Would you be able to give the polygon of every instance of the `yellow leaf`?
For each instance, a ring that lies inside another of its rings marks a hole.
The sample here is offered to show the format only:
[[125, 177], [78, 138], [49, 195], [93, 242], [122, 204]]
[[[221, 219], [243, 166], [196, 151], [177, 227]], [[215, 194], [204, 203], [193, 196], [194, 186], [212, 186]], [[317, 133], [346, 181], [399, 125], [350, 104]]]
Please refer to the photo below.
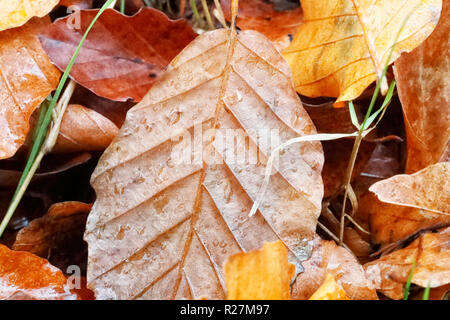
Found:
[[11, 28], [15, 28], [24, 24], [30, 19], [35, 16], [42, 17], [46, 15], [58, 4], [59, 0], [13, 0], [15, 1], [7, 0], [0, 0], [0, 31]]
[[[304, 21], [290, 46], [284, 52], [284, 56], [293, 70], [294, 82], [297, 92], [310, 97], [325, 96], [338, 97], [338, 101], [348, 101], [356, 98], [375, 80], [380, 77], [389, 56], [392, 46], [396, 42], [395, 48], [389, 63], [393, 62], [400, 56], [401, 52], [408, 52], [416, 47], [429, 36], [437, 24], [442, 7], [442, 0], [381, 0], [377, 1], [369, 0], [331, 0], [327, 1], [307, 0], [301, 0], [304, 13]], [[387, 85], [382, 83], [382, 89], [387, 89]]]
[[287, 254], [287, 250], [283, 243], [279, 241], [264, 244], [262, 250], [258, 250], [245, 253], [239, 253], [230, 257], [225, 264], [224, 268], [227, 291], [227, 296], [229, 300], [290, 300], [290, 282], [294, 274], [295, 269], [294, 265], [288, 263]]
[[311, 296], [309, 300], [349, 300], [344, 290], [336, 281], [333, 275], [327, 274], [326, 278], [324, 282], [315, 293]]

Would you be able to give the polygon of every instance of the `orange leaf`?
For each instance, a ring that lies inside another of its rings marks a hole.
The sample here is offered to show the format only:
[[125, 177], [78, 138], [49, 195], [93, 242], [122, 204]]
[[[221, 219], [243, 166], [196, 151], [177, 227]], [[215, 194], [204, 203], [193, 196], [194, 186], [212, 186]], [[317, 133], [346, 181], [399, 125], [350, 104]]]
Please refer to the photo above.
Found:
[[[415, 48], [430, 35], [438, 21], [443, 0], [405, 0], [401, 1], [383, 0], [375, 2], [371, 0], [332, 0], [328, 1], [302, 0], [301, 3], [305, 18], [291, 45], [284, 52], [284, 56], [293, 70], [294, 83], [298, 92], [304, 95], [312, 97], [325, 96], [338, 97], [338, 102], [352, 100], [356, 98], [375, 80], [380, 77], [383, 69], [387, 62], [390, 64], [398, 58], [403, 51], [408, 52]], [[401, 30], [391, 61], [387, 61], [390, 50]], [[408, 19], [403, 29], [400, 28], [408, 17]], [[383, 91], [387, 89], [387, 85], [382, 85]]]
[[46, 15], [58, 4], [59, 0], [0, 0], [0, 31], [7, 29], [12, 28], [18, 27], [24, 24], [30, 19], [35, 16], [39, 17], [43, 17]]
[[1, 99], [0, 118], [0, 159], [11, 157], [24, 142], [29, 129], [29, 120], [32, 113], [40, 104], [56, 87], [59, 80], [60, 72], [52, 64], [42, 48], [37, 36], [41, 29], [50, 23], [48, 18], [40, 19], [35, 18], [22, 27], [0, 32], [0, 95]]
[[5, 246], [0, 244], [0, 299], [15, 299], [25, 297], [29, 299], [57, 300], [66, 299], [77, 299], [77, 295], [70, 292], [66, 278], [60, 270], [49, 264], [47, 260], [38, 257], [28, 252], [12, 251]]
[[[237, 19], [237, 25], [243, 30], [255, 30], [263, 34], [271, 40], [279, 50], [286, 48], [290, 43], [290, 36], [296, 33], [302, 22], [303, 14], [301, 8], [288, 11], [275, 11], [273, 5], [261, 0], [247, 0], [239, 2], [239, 13]], [[221, 4], [225, 17], [229, 21], [231, 21], [231, 0], [221, 0]]]
[[265, 243], [262, 249], [234, 255], [229, 257], [224, 266], [225, 277], [227, 292], [227, 298], [230, 300], [286, 300], [290, 299], [290, 283], [295, 271], [295, 266], [288, 262], [287, 250], [283, 243], [279, 240], [272, 243]]
[[336, 281], [333, 275], [327, 274], [324, 282], [319, 288], [308, 300], [349, 300], [345, 292], [342, 287]]

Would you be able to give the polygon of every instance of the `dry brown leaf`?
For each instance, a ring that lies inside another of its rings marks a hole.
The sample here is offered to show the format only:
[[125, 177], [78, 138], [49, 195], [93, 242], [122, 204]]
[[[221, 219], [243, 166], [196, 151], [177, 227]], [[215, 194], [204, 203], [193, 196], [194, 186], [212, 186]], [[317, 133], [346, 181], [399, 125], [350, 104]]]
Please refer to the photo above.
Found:
[[319, 288], [308, 300], [349, 300], [343, 288], [336, 281], [333, 275], [327, 274], [324, 282]]
[[430, 212], [426, 212], [417, 208], [400, 206], [379, 201], [377, 197], [372, 192], [367, 192], [358, 201], [359, 206], [358, 217], [362, 217], [368, 224], [368, 230], [371, 234], [372, 242], [376, 243], [387, 244], [400, 240], [413, 234], [419, 230], [426, 229], [449, 224], [450, 220], [448, 215], [440, 215]]
[[39, 105], [57, 86], [59, 79], [60, 73], [52, 64], [42, 48], [37, 36], [41, 29], [50, 23], [48, 18], [40, 19], [35, 18], [22, 27], [0, 32], [0, 101], [1, 105], [0, 112], [0, 159], [8, 158], [14, 155], [17, 150], [24, 142], [29, 129], [29, 120], [32, 113]]
[[85, 260], [86, 250], [82, 237], [86, 220], [92, 205], [74, 201], [53, 204], [43, 217], [33, 220], [28, 226], [20, 230], [17, 235], [13, 247], [14, 250], [23, 251], [27, 251], [46, 259], [55, 266], [63, 270], [67, 270], [67, 267], [74, 264], [80, 265], [80, 261]]
[[[131, 100], [137, 102], [141, 100], [155, 82], [164, 72], [170, 61], [188, 44], [197, 36], [185, 19], [171, 20], [161, 11], [151, 8], [144, 8], [133, 16], [126, 16], [113, 9], [108, 9], [104, 11], [92, 28], [70, 72], [70, 77], [78, 83], [98, 95], [111, 100], [122, 101]], [[80, 20], [80, 29], [76, 29], [70, 26], [70, 20], [74, 18], [70, 16], [56, 21], [42, 32], [39, 38], [45, 50], [54, 64], [61, 70], [65, 70], [79, 42], [92, 21], [99, 11], [100, 10], [82, 10], [78, 13]]]
[[297, 276], [295, 283], [292, 286], [292, 291], [291, 295], [292, 299], [307, 300], [319, 289], [326, 279], [327, 274], [333, 275], [338, 283], [344, 290], [348, 298], [352, 300], [373, 300], [378, 299], [376, 292], [372, 285], [366, 278], [363, 268], [352, 254], [344, 248], [336, 245], [335, 242], [322, 240], [317, 237], [315, 241], [312, 255], [310, 259], [303, 263], [305, 271]]
[[432, 165], [414, 174], [410, 175], [404, 174], [395, 176], [378, 182], [372, 185], [369, 190], [375, 193], [382, 202], [389, 203], [401, 206], [412, 207], [427, 211], [434, 213], [448, 215], [450, 220], [450, 162], [445, 162]]
[[384, 294], [393, 299], [401, 299], [403, 296], [403, 289], [414, 261], [417, 263], [413, 273], [412, 283], [424, 287], [430, 286], [432, 288], [442, 286], [450, 283], [450, 227], [438, 233], [427, 233], [421, 236], [405, 248], [396, 251], [364, 265], [368, 279], [373, 282], [374, 286]]
[[227, 291], [227, 299], [232, 300], [290, 300], [290, 282], [295, 272], [295, 266], [288, 262], [288, 252], [282, 241], [278, 241], [271, 243], [265, 243], [262, 249], [243, 253], [239, 253], [229, 257], [224, 266], [225, 280]]
[[60, 270], [48, 263], [48, 261], [27, 252], [15, 251], [9, 249], [5, 246], [0, 244], [0, 299], [24, 299], [22, 298], [46, 300], [77, 299], [77, 295], [72, 293], [68, 286], [66, 278]]
[[328, 1], [302, 0], [301, 4], [304, 12], [304, 21], [290, 46], [284, 52], [284, 56], [293, 70], [294, 83], [298, 92], [304, 95], [312, 97], [325, 96], [338, 97], [337, 101], [348, 101], [356, 98], [375, 80], [380, 77], [383, 69], [386, 64], [390, 51], [405, 20], [409, 17], [399, 37], [389, 64], [393, 62], [400, 56], [401, 52], [410, 51], [419, 45], [431, 33], [438, 22], [442, 4], [442, 0], [404, 0], [400, 1], [384, 0], [379, 1], [365, 0], [334, 0]]
[[443, 0], [443, 5], [441, 18], [436, 28], [429, 38], [419, 47], [410, 53], [404, 55], [396, 61], [394, 70], [397, 83], [399, 96], [403, 109], [407, 138], [407, 150], [406, 173], [413, 173], [439, 161], [450, 161], [450, 149], [449, 145], [450, 135], [450, 84], [448, 80], [450, 76], [450, 0]]
[[[263, 243], [281, 239], [289, 249], [291, 261], [297, 264], [308, 257], [320, 210], [323, 188], [320, 173], [323, 163], [323, 155], [320, 143], [308, 142], [289, 146], [280, 153], [278, 171], [272, 176], [260, 210], [252, 218], [248, 215], [262, 181], [270, 146], [258, 139], [257, 130], [275, 129], [280, 134], [280, 143], [294, 137], [315, 133], [315, 129], [292, 86], [289, 67], [270, 42], [263, 36], [253, 31], [244, 31], [237, 36], [230, 30], [218, 30], [202, 34], [175, 58], [164, 77], [155, 85], [139, 104], [128, 112], [126, 121], [115, 140], [104, 153], [91, 179], [97, 198], [88, 220], [85, 237], [89, 245], [88, 285], [95, 289], [97, 298], [140, 299], [194, 298], [203, 297], [213, 298], [225, 298], [223, 264], [231, 254], [262, 248]], [[255, 164], [237, 160], [234, 156], [246, 154], [246, 144], [259, 148], [259, 157]], [[237, 134], [236, 145], [229, 150], [221, 142], [226, 132]], [[185, 164], [176, 154], [181, 150], [188, 153]], [[194, 131], [194, 149], [185, 148]], [[207, 137], [198, 137], [200, 129]]]
[[[280, 51], [290, 45], [290, 36], [294, 35], [297, 31], [302, 22], [303, 14], [301, 8], [297, 8], [293, 10], [285, 11], [277, 11], [274, 9], [274, 5], [262, 0], [248, 0], [239, 2], [239, 14], [237, 18], [237, 25], [243, 30], [254, 30], [263, 34], [271, 40]], [[231, 0], [221, 0], [221, 4], [225, 17], [229, 21], [231, 21]]]
[[27, 22], [27, 21], [36, 16], [39, 17], [44, 17], [58, 4], [59, 0], [13, 0], [15, 1], [7, 0], [0, 0], [0, 31], [7, 29], [21, 26]]
[[449, 176], [448, 163], [440, 163], [422, 170], [412, 175], [397, 175], [388, 179], [380, 181], [371, 186], [370, 189], [377, 194], [381, 201], [374, 194], [369, 192], [359, 199], [359, 210], [358, 215], [368, 222], [372, 238], [375, 243], [387, 244], [409, 236], [420, 230], [450, 223], [449, 206], [450, 201], [448, 184]]
[[84, 151], [104, 150], [112, 141], [117, 134], [119, 130], [115, 124], [107, 118], [93, 110], [77, 104], [73, 104], [68, 106], [63, 118], [56, 144], [52, 152], [62, 153]]

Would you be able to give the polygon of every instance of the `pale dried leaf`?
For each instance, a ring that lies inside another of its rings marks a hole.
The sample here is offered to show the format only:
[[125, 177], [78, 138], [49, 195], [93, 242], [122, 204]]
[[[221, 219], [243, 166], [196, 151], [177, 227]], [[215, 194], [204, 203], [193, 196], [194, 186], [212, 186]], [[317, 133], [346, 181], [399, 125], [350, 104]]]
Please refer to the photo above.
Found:
[[[211, 299], [225, 298], [223, 264], [230, 255], [244, 251], [259, 249], [264, 243], [281, 239], [288, 248], [291, 261], [300, 268], [299, 261], [307, 259], [320, 210], [323, 188], [320, 173], [323, 163], [323, 153], [319, 142], [304, 142], [286, 147], [280, 156], [277, 172], [271, 177], [264, 201], [256, 215], [250, 218], [248, 215], [264, 177], [264, 167], [271, 150], [269, 144], [257, 139], [257, 130], [278, 130], [281, 143], [295, 137], [316, 133], [315, 129], [292, 86], [289, 67], [270, 42], [264, 37], [254, 31], [245, 31], [236, 36], [230, 30], [218, 30], [202, 34], [176, 57], [163, 77], [144, 98], [142, 102], [128, 112], [126, 121], [112, 145], [105, 151], [91, 179], [97, 198], [88, 220], [85, 238], [89, 245], [88, 283], [96, 292], [97, 298], [142, 299], [192, 298], [207, 297]], [[246, 154], [246, 144], [259, 149], [259, 158], [256, 164], [236, 160], [234, 156]], [[226, 129], [238, 136], [237, 143], [230, 151], [220, 142]], [[177, 163], [176, 150], [188, 151], [187, 162]], [[211, 141], [211, 133], [202, 140], [197, 131], [201, 128], [204, 134], [214, 128], [215, 140]], [[195, 149], [186, 148], [186, 141], [190, 146], [193, 132]], [[189, 136], [180, 140], [180, 135]]]
[[382, 202], [408, 207], [412, 207], [439, 214], [450, 215], [450, 162], [445, 162], [432, 165], [416, 173], [409, 175], [405, 174], [397, 175], [387, 179], [378, 182], [372, 185], [369, 190], [375, 193]]

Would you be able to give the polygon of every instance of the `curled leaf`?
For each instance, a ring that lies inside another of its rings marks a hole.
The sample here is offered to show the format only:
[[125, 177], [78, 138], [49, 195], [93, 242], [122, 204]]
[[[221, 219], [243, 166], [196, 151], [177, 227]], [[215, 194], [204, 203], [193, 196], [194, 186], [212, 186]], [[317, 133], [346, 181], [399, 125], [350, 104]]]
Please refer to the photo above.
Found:
[[225, 279], [227, 291], [227, 299], [232, 300], [286, 300], [290, 299], [290, 282], [295, 272], [295, 266], [288, 262], [288, 253], [286, 248], [280, 240], [272, 243], [265, 243], [261, 250], [252, 251], [244, 253], [239, 253], [229, 257], [224, 266]]
[[410, 175], [402, 174], [378, 182], [371, 186], [369, 190], [375, 193], [381, 201], [392, 204], [415, 208], [439, 214], [450, 215], [450, 162], [445, 162], [432, 165], [414, 174]]
[[403, 290], [404, 286], [407, 281], [413, 263], [415, 260], [415, 267], [413, 271], [412, 283], [424, 287], [430, 286], [432, 288], [442, 286], [450, 283], [450, 227], [438, 233], [427, 233], [421, 236], [405, 248], [396, 251], [364, 265], [365, 270], [368, 278], [379, 291], [393, 299], [401, 299], [403, 296]]
[[[302, 0], [301, 4], [304, 12], [304, 21], [290, 46], [282, 53], [292, 68], [295, 87], [299, 93], [312, 97], [325, 96], [338, 97], [337, 101], [349, 101], [356, 98], [374, 81], [380, 78], [385, 65], [391, 63], [397, 59], [402, 52], [408, 52], [415, 48], [430, 35], [438, 22], [442, 5], [442, 0], [404, 0], [400, 1], [384, 0], [375, 2], [370, 0], [334, 0], [328, 1]], [[392, 46], [396, 44], [391, 59], [387, 62]]]
[[[323, 163], [323, 153], [319, 142], [304, 142], [288, 146], [280, 154], [278, 163], [259, 211], [252, 217], [247, 216], [264, 178], [265, 164], [273, 149], [290, 138], [315, 134], [315, 129], [291, 84], [290, 71], [282, 57], [267, 39], [254, 31], [243, 31], [238, 35], [232, 30], [218, 30], [202, 34], [173, 60], [166, 74], [152, 88], [142, 101], [128, 112], [126, 120], [114, 142], [106, 150], [90, 180], [98, 197], [89, 216], [85, 236], [89, 246], [88, 285], [95, 289], [97, 298], [138, 299], [196, 298], [205, 297], [212, 299], [225, 298], [225, 284], [222, 265], [231, 254], [262, 248], [263, 243], [281, 239], [288, 248], [290, 260], [301, 270], [300, 262], [308, 258], [320, 210], [323, 190], [320, 174]], [[272, 143], [268, 139], [271, 133], [279, 135], [279, 141]]]
[[104, 150], [112, 141], [117, 134], [119, 130], [115, 124], [105, 117], [93, 110], [80, 105], [73, 104], [68, 106], [62, 121], [57, 141], [55, 146], [52, 152], [68, 152], [87, 151]]
[[13, 0], [15, 1], [7, 0], [0, 0], [0, 31], [7, 29], [21, 26], [27, 22], [27, 21], [36, 16], [39, 17], [44, 17], [58, 4], [59, 0]]
[[74, 201], [67, 202], [57, 203], [51, 206], [47, 213], [42, 217], [34, 220], [27, 226], [19, 231], [13, 246], [14, 250], [30, 252], [40, 257], [48, 259], [51, 264], [65, 271], [71, 265], [76, 264], [82, 267], [81, 263], [86, 263], [86, 247], [82, 237], [87, 217], [92, 205]]

